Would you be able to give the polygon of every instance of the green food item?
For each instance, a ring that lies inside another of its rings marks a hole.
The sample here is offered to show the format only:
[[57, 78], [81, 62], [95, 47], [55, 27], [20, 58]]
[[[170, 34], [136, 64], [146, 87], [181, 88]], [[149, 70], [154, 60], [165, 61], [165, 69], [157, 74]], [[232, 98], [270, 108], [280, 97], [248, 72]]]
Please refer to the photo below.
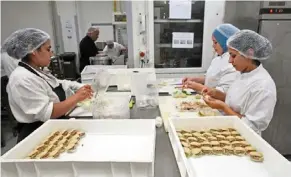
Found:
[[201, 99], [203, 97], [201, 95], [197, 94], [195, 96], [196, 99]]
[[182, 90], [182, 94], [183, 93], [187, 95], [191, 95], [191, 91], [187, 90]]
[[185, 98], [188, 96], [184, 93], [178, 92], [176, 93], [174, 93], [173, 96], [175, 98]]

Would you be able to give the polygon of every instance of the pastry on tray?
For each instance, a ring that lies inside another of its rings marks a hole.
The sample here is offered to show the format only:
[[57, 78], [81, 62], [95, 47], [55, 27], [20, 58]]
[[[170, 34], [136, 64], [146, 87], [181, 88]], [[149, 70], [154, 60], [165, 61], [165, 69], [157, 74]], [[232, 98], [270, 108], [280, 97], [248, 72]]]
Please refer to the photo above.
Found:
[[[237, 130], [233, 128], [211, 128], [213, 129], [197, 130], [184, 130], [176, 131], [187, 158], [196, 157], [206, 155], [226, 155], [246, 156], [248, 155], [252, 161], [258, 162], [262, 162], [264, 159], [263, 154], [259, 152], [249, 143], [246, 140], [243, 136], [241, 136]], [[74, 147], [73, 146], [70, 141], [70, 147]], [[77, 142], [75, 138], [76, 144]]]
[[264, 158], [262, 153], [254, 151], [255, 152], [250, 152], [249, 155], [251, 160], [257, 162], [263, 162]]
[[28, 154], [27, 158], [34, 159], [56, 158], [57, 158], [61, 155], [60, 154], [65, 152], [66, 151], [71, 153], [76, 151], [76, 149], [81, 138], [85, 137], [85, 132], [76, 129], [73, 129], [69, 130], [60, 130], [53, 132], [42, 141], [32, 152]]

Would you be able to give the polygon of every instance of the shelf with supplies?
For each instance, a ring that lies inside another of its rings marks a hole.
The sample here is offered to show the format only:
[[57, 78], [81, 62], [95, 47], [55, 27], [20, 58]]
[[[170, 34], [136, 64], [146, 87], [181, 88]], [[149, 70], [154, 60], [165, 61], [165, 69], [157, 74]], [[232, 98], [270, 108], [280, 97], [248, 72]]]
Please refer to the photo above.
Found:
[[[161, 44], [155, 44], [156, 47], [163, 48], [172, 48], [172, 44], [170, 43], [163, 43]], [[194, 48], [199, 47], [203, 46], [202, 45], [202, 43], [195, 43], [194, 46]]]
[[181, 19], [182, 20], [172, 19], [155, 19], [154, 22], [155, 24], [162, 23], [203, 23], [203, 20], [199, 19], [191, 19], [187, 20]]

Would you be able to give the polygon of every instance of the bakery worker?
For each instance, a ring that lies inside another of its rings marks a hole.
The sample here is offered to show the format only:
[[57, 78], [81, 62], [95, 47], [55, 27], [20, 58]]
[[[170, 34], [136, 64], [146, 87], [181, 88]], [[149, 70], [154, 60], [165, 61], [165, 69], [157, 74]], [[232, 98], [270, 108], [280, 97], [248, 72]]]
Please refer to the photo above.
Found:
[[[21, 29], [11, 34], [4, 42], [2, 49], [8, 53], [12, 57], [21, 59], [17, 67], [10, 76], [7, 88], [9, 102], [13, 115], [19, 123], [19, 131], [18, 142], [22, 140], [49, 119], [53, 119], [66, 118], [65, 114], [77, 105], [77, 103], [92, 96], [92, 90], [90, 86], [86, 85], [84, 86], [76, 82], [64, 80], [59, 80], [52, 75], [44, 72], [39, 68], [48, 66], [50, 63], [50, 58], [52, 54], [51, 49], [51, 43], [50, 36], [45, 32], [38, 29], [30, 28], [24, 28], [26, 29]], [[67, 98], [65, 92], [69, 90], [77, 90], [75, 94]]]
[[6, 76], [9, 78], [11, 74], [15, 69], [18, 65], [19, 60], [17, 59], [15, 59], [11, 57], [5, 52], [1, 52], [1, 77]]
[[110, 57], [119, 57], [122, 53], [122, 52], [126, 51], [126, 48], [122, 45], [116, 42], [111, 41], [113, 40], [109, 40], [105, 43], [107, 44], [103, 50], [104, 53]]
[[99, 28], [94, 27], [90, 27], [87, 32], [87, 34], [81, 41], [79, 45], [80, 57], [80, 72], [82, 72], [82, 71], [86, 65], [90, 65], [90, 62], [89, 58], [98, 54], [98, 49], [96, 46], [94, 42], [98, 39], [100, 31], [99, 32]]
[[262, 65], [261, 61], [268, 59], [272, 52], [272, 46], [269, 40], [255, 32], [250, 30], [242, 30], [228, 39], [227, 44], [230, 55], [229, 61], [237, 71], [241, 72], [240, 76], [230, 87], [226, 94], [214, 89], [206, 89], [202, 91], [210, 96], [205, 96], [204, 100], [210, 107], [221, 110], [227, 115], [232, 115], [237, 116], [259, 134], [267, 128], [272, 118], [277, 98], [276, 97], [276, 85], [268, 72]]
[[227, 50], [227, 44], [226, 46], [227, 39], [239, 31], [239, 29], [234, 26], [230, 24], [222, 24], [217, 26], [213, 32], [212, 36], [212, 40], [213, 44], [212, 46], [218, 56], [213, 59], [204, 77], [200, 77], [184, 78], [183, 81], [183, 85], [194, 90], [199, 91], [206, 87], [215, 88], [223, 92], [227, 92], [229, 86], [233, 83], [235, 79], [239, 74], [232, 65], [228, 62], [229, 58], [229, 54]]

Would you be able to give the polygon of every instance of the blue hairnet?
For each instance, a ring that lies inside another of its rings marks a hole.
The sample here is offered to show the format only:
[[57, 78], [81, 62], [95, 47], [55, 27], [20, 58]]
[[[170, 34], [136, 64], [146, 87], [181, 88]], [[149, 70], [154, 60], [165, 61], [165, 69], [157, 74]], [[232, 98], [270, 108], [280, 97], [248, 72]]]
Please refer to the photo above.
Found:
[[216, 28], [213, 33], [214, 38], [215, 38], [222, 48], [223, 49], [223, 53], [227, 51], [227, 44], [226, 44], [229, 37], [233, 35], [237, 32], [240, 31], [238, 28], [230, 24], [222, 24], [217, 27]]
[[8, 53], [8, 55], [14, 58], [20, 59], [24, 58], [27, 54], [31, 53], [38, 48], [47, 41], [50, 37], [47, 33], [41, 30], [32, 28], [24, 28], [26, 29], [21, 29], [16, 31], [9, 36], [4, 42], [2, 47], [2, 51]]
[[272, 53], [272, 45], [270, 41], [266, 38], [253, 31], [249, 30], [241, 30], [241, 31], [237, 33], [228, 39], [227, 44], [228, 47], [233, 49], [237, 51], [242, 55], [248, 58], [258, 60], [266, 60]]

